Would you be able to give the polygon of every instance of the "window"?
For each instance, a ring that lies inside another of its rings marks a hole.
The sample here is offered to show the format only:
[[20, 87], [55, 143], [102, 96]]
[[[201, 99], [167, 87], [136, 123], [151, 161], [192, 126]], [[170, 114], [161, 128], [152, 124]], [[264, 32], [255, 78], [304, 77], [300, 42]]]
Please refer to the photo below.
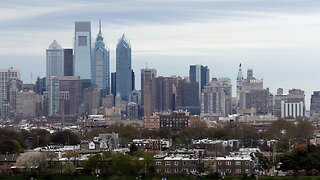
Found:
[[171, 165], [171, 162], [170, 161], [166, 161], [165, 164], [166, 165]]
[[226, 170], [227, 173], [231, 173], [231, 170], [229, 169]]
[[185, 161], [183, 161], [183, 165], [186, 165], [188, 163]]
[[241, 173], [241, 169], [236, 169], [236, 173]]
[[245, 169], [245, 172], [248, 173], [249, 173], [249, 169]]
[[241, 161], [236, 161], [236, 165], [238, 166], [241, 165]]
[[171, 172], [170, 169], [165, 169], [165, 170], [166, 173], [170, 173]]
[[248, 165], [250, 163], [247, 161], [245, 161], [245, 165]]
[[218, 161], [218, 165], [221, 165], [221, 161]]
[[178, 165], [178, 161], [175, 161], [175, 165], [177, 166]]
[[231, 161], [227, 161], [226, 164], [227, 165], [231, 165]]
[[175, 173], [178, 173], [179, 171], [179, 169], [175, 169]]
[[78, 36], [78, 46], [87, 46], [87, 36]]
[[157, 160], [156, 165], [161, 165], [161, 163], [162, 162], [158, 161]]

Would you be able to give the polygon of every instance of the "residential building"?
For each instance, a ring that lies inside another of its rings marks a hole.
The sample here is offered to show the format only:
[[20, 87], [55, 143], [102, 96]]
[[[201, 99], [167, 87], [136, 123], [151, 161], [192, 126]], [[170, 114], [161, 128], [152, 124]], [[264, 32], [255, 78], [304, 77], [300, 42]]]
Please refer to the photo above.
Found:
[[7, 68], [9, 69], [0, 69], [0, 107], [1, 109], [0, 114], [1, 112], [1, 117], [7, 117], [8, 114], [5, 112], [8, 112], [9, 106], [8, 101], [9, 103], [9, 100], [7, 94], [7, 87], [9, 80], [13, 78], [20, 79], [20, 71], [12, 68]]
[[199, 94], [198, 92], [199, 88], [199, 84], [198, 82], [194, 83], [189, 82], [187, 79], [179, 79], [178, 82], [176, 89], [175, 108], [179, 110], [187, 110], [193, 114], [197, 114], [200, 115], [200, 111]]
[[17, 92], [16, 99], [16, 112], [17, 116], [22, 117], [35, 117], [37, 116], [39, 112], [37, 112], [37, 106], [41, 106], [42, 101], [42, 97], [34, 92], [34, 91], [29, 90], [31, 91], [21, 91]]

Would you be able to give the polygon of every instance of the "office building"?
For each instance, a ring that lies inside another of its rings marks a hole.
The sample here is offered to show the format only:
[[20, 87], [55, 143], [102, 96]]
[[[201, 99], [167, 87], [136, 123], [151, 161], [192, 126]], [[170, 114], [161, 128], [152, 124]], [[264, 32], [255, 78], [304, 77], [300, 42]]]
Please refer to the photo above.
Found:
[[[283, 89], [281, 88], [279, 88], [277, 92], [277, 96], [276, 94], [274, 100], [274, 105], [273, 112], [276, 117], [282, 117], [288, 115], [293, 116], [291, 117], [304, 116], [305, 114], [305, 94], [303, 90], [297, 89], [290, 89], [288, 92], [288, 94], [283, 94]], [[303, 112], [300, 112], [300, 107], [301, 101], [303, 106], [302, 105]], [[288, 110], [289, 106], [290, 106], [290, 111], [292, 112], [285, 112]], [[287, 107], [288, 107], [287, 109], [283, 109]], [[293, 106], [297, 106], [298, 107], [293, 107]], [[311, 100], [311, 104], [312, 106], [312, 102]]]
[[[160, 77], [153, 78], [151, 82], [151, 102], [150, 111], [149, 115], [153, 113], [154, 112], [161, 112], [172, 111], [174, 108], [174, 99], [175, 101], [174, 92], [174, 78], [170, 77], [166, 77], [158, 76]], [[145, 114], [147, 113], [146, 111]]]
[[311, 96], [311, 103], [310, 105], [311, 115], [318, 114], [316, 115], [320, 115], [320, 91], [314, 91], [312, 95]]
[[123, 35], [118, 42], [116, 49], [116, 92], [120, 94], [121, 100], [127, 101], [130, 99], [130, 95], [132, 91], [133, 87], [132, 75], [131, 60], [131, 46], [129, 40], [125, 37], [124, 33]]
[[74, 60], [73, 64], [74, 64], [73, 68], [75, 77], [76, 76], [80, 76], [80, 79], [90, 79], [91, 75], [90, 69], [91, 65], [90, 63], [91, 59], [91, 23], [89, 22], [75, 22], [75, 32], [74, 53]]
[[111, 75], [111, 94], [115, 97], [117, 95], [116, 88], [116, 72], [112, 72]]
[[109, 54], [109, 50], [106, 46], [103, 39], [101, 31], [101, 21], [99, 24], [99, 32], [96, 38], [95, 44], [92, 52], [91, 71], [91, 76], [92, 86], [96, 88], [102, 89], [102, 97], [106, 97], [105, 96], [110, 94], [110, 80], [109, 82], [110, 76], [110, 70], [109, 63], [110, 65]]
[[63, 75], [66, 76], [73, 76], [74, 71], [73, 70], [73, 49], [63, 49], [64, 66], [64, 71]]
[[46, 105], [45, 106], [47, 110], [47, 115], [50, 116], [56, 116], [60, 114], [60, 96], [59, 77], [57, 76], [52, 76], [46, 80], [48, 80], [48, 82], [47, 91], [44, 92], [44, 96]]
[[40, 95], [43, 95], [43, 92], [46, 91], [46, 79], [44, 76], [43, 78], [37, 77], [36, 84], [36, 93]]
[[191, 83], [197, 83], [199, 84], [198, 91], [199, 96], [200, 96], [202, 89], [203, 91], [204, 86], [208, 84], [209, 82], [209, 70], [207, 66], [199, 65], [190, 65], [189, 74], [189, 76]]
[[64, 74], [64, 52], [60, 45], [58, 44], [56, 40], [53, 41], [53, 42], [46, 51], [46, 78], [48, 79], [52, 76], [63, 76]]
[[[63, 76], [59, 77], [59, 89], [60, 93], [63, 92], [67, 93], [68, 95], [69, 96], [61, 100], [63, 103], [64, 115], [75, 115], [79, 114], [79, 109], [81, 102], [81, 94], [80, 81], [80, 77], [78, 76]], [[61, 96], [60, 98], [64, 97], [65, 96]]]

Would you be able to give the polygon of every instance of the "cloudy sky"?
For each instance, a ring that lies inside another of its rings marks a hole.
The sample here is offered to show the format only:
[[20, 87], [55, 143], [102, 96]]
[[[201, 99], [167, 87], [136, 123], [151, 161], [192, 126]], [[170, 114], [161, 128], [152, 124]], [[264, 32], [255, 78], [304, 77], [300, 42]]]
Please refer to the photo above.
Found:
[[122, 33], [126, 34], [132, 44], [132, 62], [136, 75], [136, 79], [139, 90], [140, 82], [140, 69], [146, 67], [158, 69], [158, 75], [169, 76], [174, 74], [187, 77], [189, 64], [202, 64], [210, 66], [210, 77], [228, 77], [235, 81], [240, 61], [244, 71], [249, 68], [253, 69], [256, 77], [264, 80], [265, 87], [269, 87], [272, 92], [276, 92], [277, 87], [283, 87], [286, 93], [289, 88], [299, 88], [306, 91], [307, 103], [313, 90], [320, 90], [320, 84], [318, 80], [320, 76], [320, 10], [320, 0], [314, 0], [119, 0], [115, 1], [109, 0], [98, 1], [80, 0], [57, 0], [53, 1], [39, 0], [0, 0], [0, 68], [14, 67], [20, 69], [22, 78], [26, 84], [31, 82], [30, 73], [33, 72], [33, 81], [39, 76], [45, 76], [45, 50], [55, 40], [65, 48], [73, 47], [74, 21], [92, 21], [92, 36], [95, 37], [98, 31], [98, 20], [102, 20], [102, 33], [111, 52], [111, 71], [115, 71], [115, 46]]

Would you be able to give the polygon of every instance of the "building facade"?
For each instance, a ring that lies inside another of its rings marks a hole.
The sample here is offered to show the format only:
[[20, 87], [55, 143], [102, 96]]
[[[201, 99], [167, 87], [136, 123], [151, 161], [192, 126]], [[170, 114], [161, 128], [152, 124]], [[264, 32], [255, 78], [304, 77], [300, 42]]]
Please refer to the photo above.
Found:
[[75, 77], [76, 76], [80, 76], [80, 79], [90, 79], [91, 75], [90, 69], [91, 53], [91, 23], [89, 22], [75, 22], [75, 31], [74, 52], [74, 64], [73, 68]]
[[129, 40], [125, 37], [124, 33], [123, 35], [118, 42], [116, 49], [116, 93], [120, 93], [120, 96], [122, 100], [127, 101], [130, 99], [130, 95], [132, 91], [133, 85], [132, 78], [131, 57], [131, 46]]
[[53, 41], [53, 42], [46, 51], [46, 79], [48, 79], [52, 76], [63, 76], [64, 74], [64, 52], [60, 45], [58, 44], [56, 40]]
[[110, 94], [110, 70], [109, 63], [110, 65], [109, 51], [104, 42], [101, 31], [101, 23], [100, 21], [99, 28], [99, 32], [96, 38], [95, 45], [92, 51], [91, 68], [91, 76], [92, 86], [98, 88], [102, 89], [102, 97], [106, 97], [105, 96]]
[[199, 98], [202, 90], [203, 90], [204, 86], [208, 84], [209, 82], [209, 70], [207, 66], [199, 65], [190, 65], [189, 72], [189, 76], [191, 83], [198, 83], [198, 94]]
[[74, 73], [73, 68], [73, 49], [63, 49], [64, 65], [64, 71], [63, 75], [66, 76], [73, 76]]
[[12, 68], [7, 68], [9, 69], [0, 69], [0, 103], [1, 113], [1, 117], [5, 117], [8, 115], [4, 112], [8, 112], [9, 106], [8, 102], [9, 100], [7, 94], [7, 87], [9, 80], [13, 78], [20, 79], [20, 71]]

